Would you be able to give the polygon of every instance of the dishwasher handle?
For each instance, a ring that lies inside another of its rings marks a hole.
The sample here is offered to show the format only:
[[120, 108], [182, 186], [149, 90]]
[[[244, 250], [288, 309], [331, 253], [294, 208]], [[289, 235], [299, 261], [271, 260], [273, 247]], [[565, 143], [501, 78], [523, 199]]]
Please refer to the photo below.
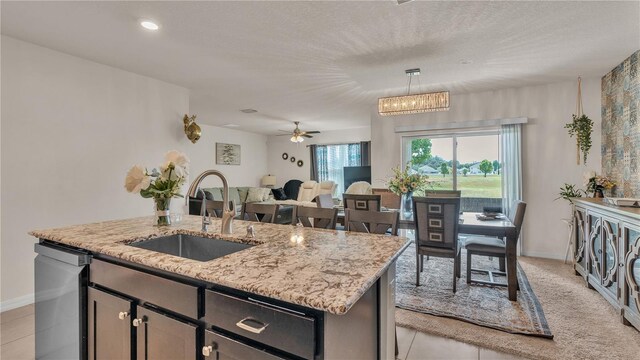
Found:
[[90, 264], [91, 260], [91, 256], [89, 254], [79, 251], [47, 244], [37, 243], [34, 246], [34, 251], [39, 254], [71, 265], [78, 266], [84, 266]]

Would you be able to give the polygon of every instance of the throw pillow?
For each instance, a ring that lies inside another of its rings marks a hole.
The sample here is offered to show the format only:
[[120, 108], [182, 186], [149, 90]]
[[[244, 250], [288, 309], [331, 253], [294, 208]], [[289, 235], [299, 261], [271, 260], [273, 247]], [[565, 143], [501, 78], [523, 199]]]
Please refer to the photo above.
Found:
[[246, 202], [262, 202], [264, 197], [264, 192], [262, 188], [253, 188], [253, 187], [248, 189], [248, 193], [247, 195]]
[[271, 189], [269, 188], [262, 188], [263, 192], [263, 201], [266, 201], [270, 199], [271, 195]]
[[279, 188], [277, 189], [272, 189], [271, 192], [272, 192], [275, 199], [278, 200], [287, 200], [287, 196], [283, 188]]

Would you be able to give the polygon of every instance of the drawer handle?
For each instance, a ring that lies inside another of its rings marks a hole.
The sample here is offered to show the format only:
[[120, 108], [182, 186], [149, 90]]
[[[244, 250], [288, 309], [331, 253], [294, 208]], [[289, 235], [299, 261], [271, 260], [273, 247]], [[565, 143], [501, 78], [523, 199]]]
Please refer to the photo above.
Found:
[[128, 312], [119, 312], [118, 317], [121, 320], [123, 320], [130, 315], [129, 314]]
[[144, 318], [137, 318], [132, 321], [132, 325], [135, 327], [140, 327], [138, 326], [142, 325], [145, 320]]
[[[252, 333], [259, 334], [264, 331], [268, 324], [265, 324], [261, 322], [250, 317], [247, 317], [243, 319], [236, 323], [236, 327], [237, 326], [242, 329], [248, 331]], [[246, 324], [249, 322], [257, 324], [262, 325], [261, 327], [254, 327], [250, 325]]]
[[213, 352], [217, 350], [217, 346], [214, 342], [214, 345], [204, 346], [203, 345], [202, 351], [202, 355], [206, 357], [210, 356]]

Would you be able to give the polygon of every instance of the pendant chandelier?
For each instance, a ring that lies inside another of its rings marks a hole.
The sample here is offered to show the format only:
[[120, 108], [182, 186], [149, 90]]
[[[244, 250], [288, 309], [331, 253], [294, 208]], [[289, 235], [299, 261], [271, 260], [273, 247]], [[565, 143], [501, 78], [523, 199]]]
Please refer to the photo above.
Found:
[[412, 114], [437, 111], [448, 111], [450, 107], [450, 100], [448, 91], [415, 94], [410, 94], [412, 77], [417, 76], [419, 81], [420, 68], [404, 70], [408, 78], [408, 86], [407, 95], [401, 96], [386, 97], [378, 99], [378, 111], [381, 116], [398, 115]]

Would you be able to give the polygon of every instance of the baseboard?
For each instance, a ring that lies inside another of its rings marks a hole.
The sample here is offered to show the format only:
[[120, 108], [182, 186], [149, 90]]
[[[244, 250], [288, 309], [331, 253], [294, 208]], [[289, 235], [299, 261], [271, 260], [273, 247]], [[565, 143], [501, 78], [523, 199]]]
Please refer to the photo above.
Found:
[[[535, 252], [527, 251], [522, 255], [525, 256], [534, 257], [550, 259], [559, 260], [564, 260], [564, 255], [555, 253]], [[572, 260], [570, 258], [570, 256], [568, 260]]]
[[27, 305], [34, 303], [34, 294], [32, 293], [23, 296], [7, 300], [0, 302], [0, 312], [2, 312], [10, 310]]

